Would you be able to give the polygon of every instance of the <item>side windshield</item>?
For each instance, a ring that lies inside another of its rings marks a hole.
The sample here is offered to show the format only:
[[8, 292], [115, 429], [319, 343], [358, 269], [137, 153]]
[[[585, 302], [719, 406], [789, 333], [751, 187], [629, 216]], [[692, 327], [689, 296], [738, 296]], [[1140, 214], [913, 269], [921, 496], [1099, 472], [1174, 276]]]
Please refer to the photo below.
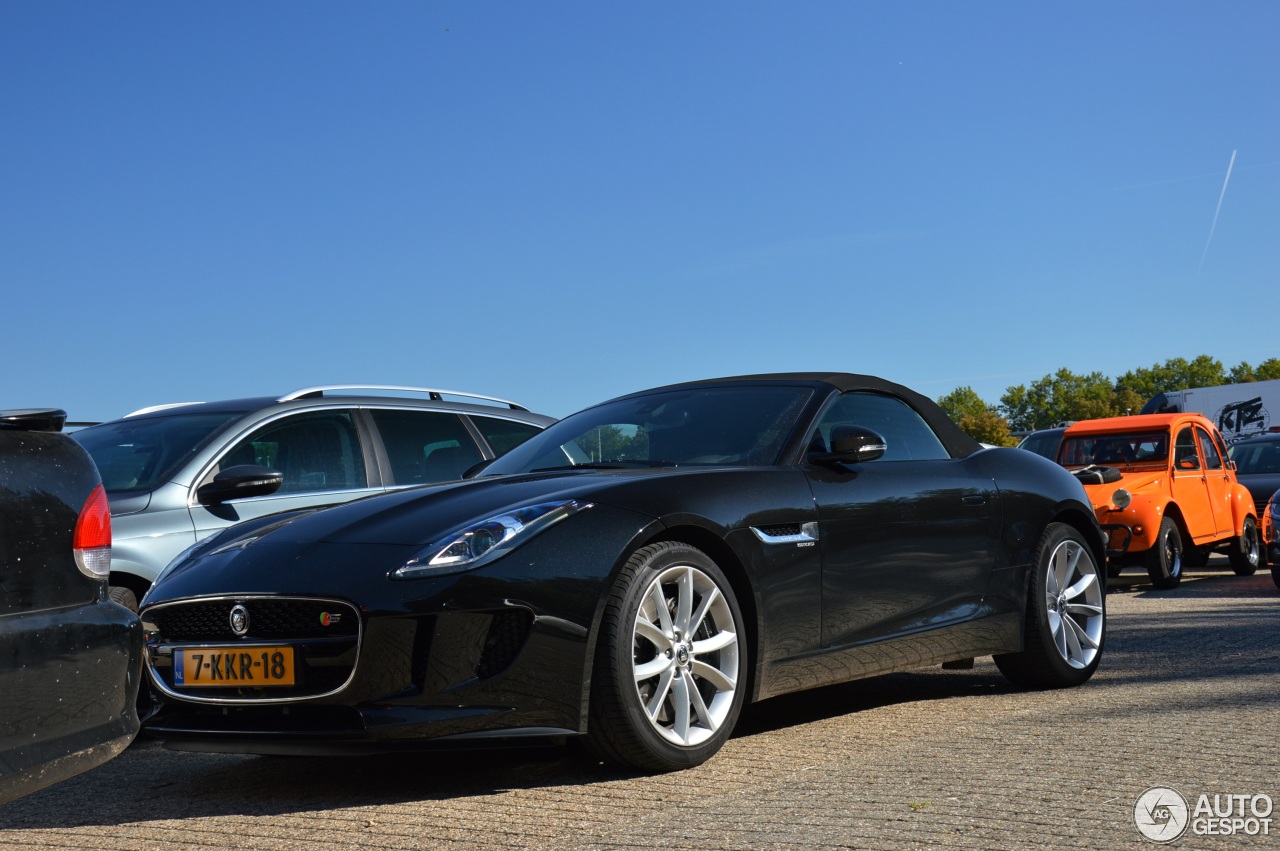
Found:
[[1169, 448], [1169, 436], [1167, 432], [1135, 432], [1131, 433], [1071, 435], [1066, 438], [1060, 451], [1059, 463], [1067, 467], [1079, 467], [1091, 465], [1118, 466], [1141, 464], [1167, 464]]
[[71, 436], [88, 451], [100, 471], [106, 491], [110, 494], [150, 490], [167, 481], [226, 425], [243, 416], [245, 412], [222, 412], [218, 413], [195, 413], [114, 421], [74, 432]]
[[813, 391], [805, 387], [754, 386], [729, 388], [683, 389], [618, 400], [569, 416], [488, 466], [485, 476], [578, 466], [626, 467], [631, 466], [739, 465], [764, 466], [775, 464], [786, 440]]

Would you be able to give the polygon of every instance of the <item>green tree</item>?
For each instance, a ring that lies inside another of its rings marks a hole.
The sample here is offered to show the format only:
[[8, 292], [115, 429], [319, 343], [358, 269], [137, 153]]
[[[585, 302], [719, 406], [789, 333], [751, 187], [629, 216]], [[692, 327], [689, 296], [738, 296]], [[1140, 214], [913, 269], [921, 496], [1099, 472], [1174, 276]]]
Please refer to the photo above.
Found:
[[1280, 379], [1280, 358], [1271, 358], [1262, 362], [1255, 368], [1246, 362], [1242, 362], [1231, 369], [1229, 373], [1229, 383], [1241, 383], [1257, 381]]
[[1012, 437], [1009, 422], [992, 406], [988, 404], [969, 386], [961, 386], [951, 393], [940, 397], [937, 401], [939, 405], [960, 428], [978, 441], [999, 446], [1009, 446], [1016, 445], [1018, 439]]
[[1140, 368], [1127, 372], [1115, 380], [1115, 391], [1131, 390], [1146, 401], [1159, 393], [1193, 388], [1215, 386], [1229, 383], [1227, 374], [1221, 362], [1205, 354], [1188, 361], [1183, 358], [1172, 358], [1148, 368]]
[[969, 435], [980, 442], [1000, 446], [1016, 446], [1019, 440], [1012, 436], [1009, 422], [996, 411], [986, 410], [977, 414], [963, 413], [956, 421], [958, 426]]
[[1099, 371], [1080, 376], [1064, 368], [1035, 382], [1028, 388], [1023, 385], [1008, 388], [1001, 400], [1001, 409], [1013, 430], [1031, 430], [1049, 427], [1057, 422], [1105, 417], [1116, 413], [1116, 394], [1113, 382]]
[[959, 422], [961, 417], [966, 415], [977, 417], [993, 409], [969, 386], [961, 386], [951, 393], [940, 397], [937, 402], [953, 421]]

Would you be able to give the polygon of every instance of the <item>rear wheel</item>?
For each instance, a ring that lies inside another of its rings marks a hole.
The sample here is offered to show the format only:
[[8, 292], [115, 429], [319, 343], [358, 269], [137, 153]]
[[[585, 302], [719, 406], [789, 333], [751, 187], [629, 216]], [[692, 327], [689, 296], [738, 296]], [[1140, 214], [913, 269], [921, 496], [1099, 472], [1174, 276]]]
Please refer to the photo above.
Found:
[[108, 595], [111, 600], [137, 614], [139, 608], [138, 599], [133, 590], [123, 586], [108, 586]]
[[1091, 552], [1077, 529], [1055, 522], [1046, 528], [1036, 552], [1024, 625], [1024, 649], [1017, 653], [996, 655], [993, 660], [1004, 675], [1018, 685], [1037, 688], [1058, 688], [1078, 685], [1090, 679], [1100, 662], [1105, 630], [1105, 581]]
[[598, 755], [620, 764], [648, 771], [668, 771], [699, 765], [717, 752], [731, 734], [745, 700], [748, 657], [741, 612], [726, 577], [707, 555], [686, 543], [668, 542], [641, 548], [628, 560], [607, 602], [594, 667], [590, 709], [588, 743]]
[[1171, 518], [1164, 517], [1155, 543], [1146, 555], [1146, 566], [1151, 580], [1156, 587], [1162, 589], [1176, 588], [1180, 583], [1182, 576], [1182, 561], [1183, 545], [1177, 525]]
[[1228, 552], [1230, 563], [1234, 572], [1238, 575], [1243, 576], [1253, 575], [1261, 564], [1261, 545], [1255, 519], [1251, 517], [1246, 517], [1242, 528], [1241, 535], [1231, 540]]

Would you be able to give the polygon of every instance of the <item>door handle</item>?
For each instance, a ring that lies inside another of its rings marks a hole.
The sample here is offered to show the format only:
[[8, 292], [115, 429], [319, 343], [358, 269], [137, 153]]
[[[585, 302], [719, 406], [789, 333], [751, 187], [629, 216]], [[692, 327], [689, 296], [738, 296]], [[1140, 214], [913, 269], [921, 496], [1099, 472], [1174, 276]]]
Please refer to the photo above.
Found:
[[962, 497], [962, 503], [965, 505], [975, 506], [985, 504], [987, 501], [987, 496], [984, 494], [967, 494]]

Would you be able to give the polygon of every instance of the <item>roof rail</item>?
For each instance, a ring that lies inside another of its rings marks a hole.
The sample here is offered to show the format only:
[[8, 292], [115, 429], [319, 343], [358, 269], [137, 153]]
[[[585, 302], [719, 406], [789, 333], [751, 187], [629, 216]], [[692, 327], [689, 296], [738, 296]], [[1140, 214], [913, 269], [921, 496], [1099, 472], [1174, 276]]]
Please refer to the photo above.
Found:
[[476, 399], [499, 403], [515, 410], [528, 411], [529, 409], [522, 405], [508, 400], [496, 397], [464, 392], [441, 389], [394, 385], [369, 385], [352, 384], [348, 385], [325, 385], [309, 387], [294, 391], [279, 398], [278, 403], [310, 397], [321, 397], [327, 391], [350, 390], [365, 390], [427, 393], [432, 400], [441, 401], [444, 395]]
[[204, 404], [204, 402], [181, 402], [179, 403], [169, 403], [146, 407], [132, 412], [125, 415], [126, 418], [156, 412], [168, 409], [192, 405]]

